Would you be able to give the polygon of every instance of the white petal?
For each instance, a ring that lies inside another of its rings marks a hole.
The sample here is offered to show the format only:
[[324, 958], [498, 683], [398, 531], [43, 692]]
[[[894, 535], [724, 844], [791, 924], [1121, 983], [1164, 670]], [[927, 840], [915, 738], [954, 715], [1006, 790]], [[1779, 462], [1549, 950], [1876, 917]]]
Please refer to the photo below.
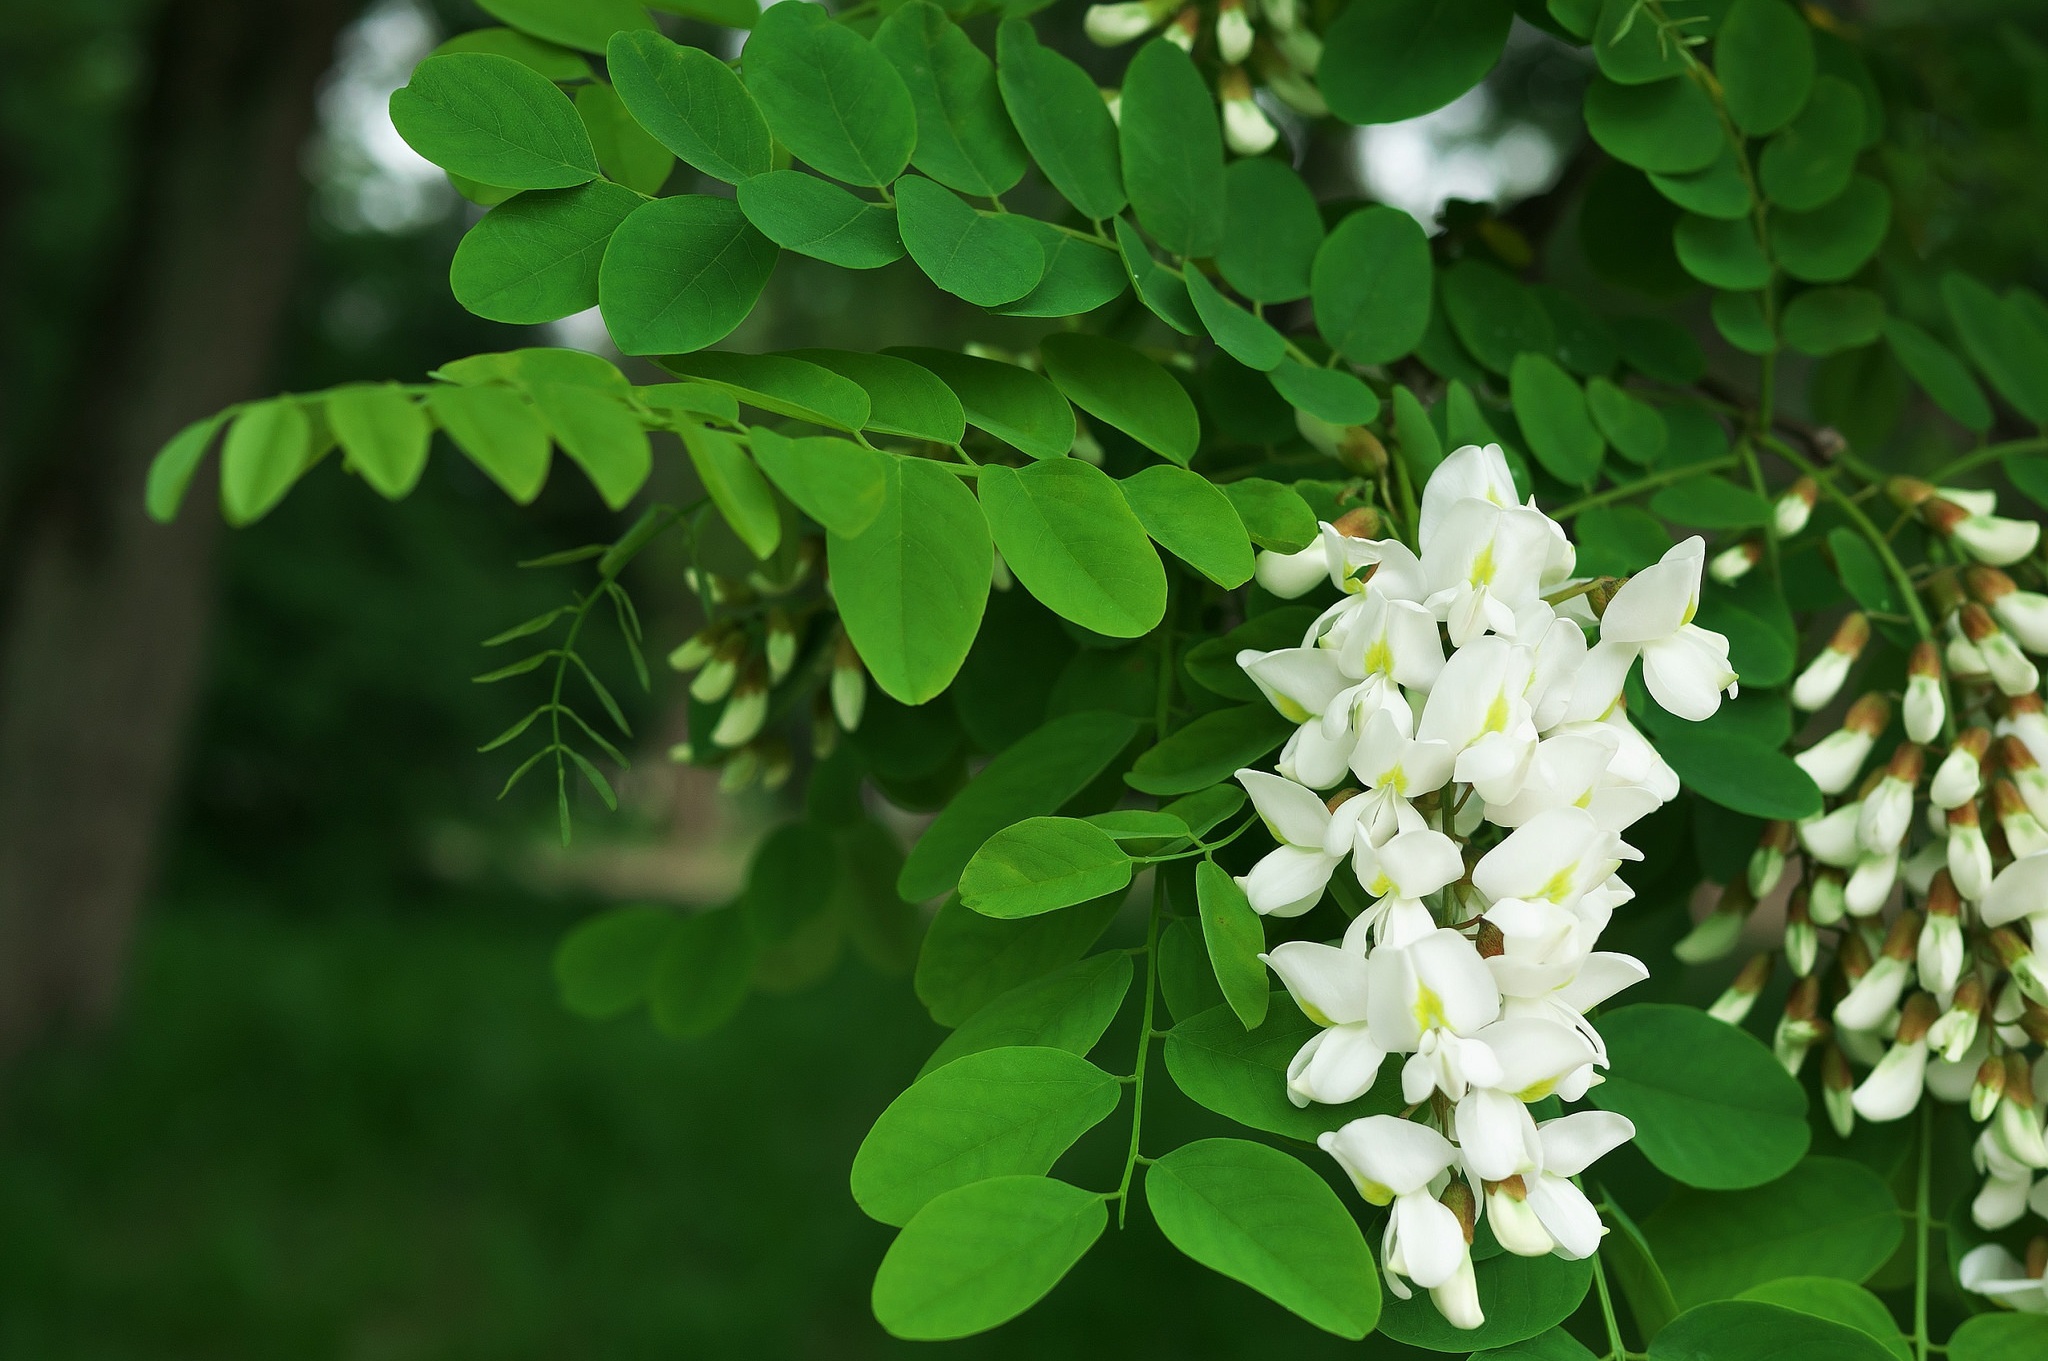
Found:
[[1323, 713], [1333, 699], [1352, 684], [1339, 665], [1339, 659], [1331, 650], [1315, 647], [1299, 647], [1262, 652], [1247, 649], [1239, 652], [1236, 661], [1282, 715], [1296, 724]]
[[1312, 790], [1294, 781], [1251, 769], [1241, 769], [1236, 774], [1262, 819], [1278, 841], [1297, 847], [1321, 847], [1330, 814], [1323, 800]]
[[1538, 1129], [1546, 1171], [1563, 1177], [1578, 1176], [1601, 1157], [1634, 1137], [1635, 1128], [1628, 1118], [1617, 1113], [1599, 1110], [1586, 1110], [1544, 1122]]
[[1394, 1220], [1409, 1278], [1417, 1285], [1428, 1288], [1446, 1283], [1469, 1258], [1462, 1226], [1454, 1212], [1424, 1191], [1398, 1196], [1394, 1203]]
[[2048, 852], [2038, 852], [2015, 861], [1997, 874], [1983, 900], [1980, 909], [1983, 925], [1995, 928], [2048, 908]]
[[1568, 1260], [1580, 1260], [1596, 1252], [1605, 1230], [1589, 1198], [1569, 1181], [1546, 1170], [1543, 1174], [1527, 1180], [1529, 1201], [1547, 1232], [1556, 1240], [1558, 1255]]
[[1354, 1120], [1320, 1137], [1317, 1143], [1347, 1169], [1365, 1198], [1376, 1204], [1386, 1204], [1390, 1198], [1420, 1191], [1453, 1163], [1457, 1150], [1442, 1134], [1426, 1125], [1389, 1115], [1373, 1115]]
[[1638, 960], [1625, 954], [1606, 952], [1593, 952], [1581, 966], [1577, 978], [1559, 993], [1559, 998], [1567, 1005], [1582, 1012], [1600, 1004], [1617, 993], [1648, 978], [1650, 970]]
[[1314, 942], [1289, 940], [1261, 957], [1280, 978], [1304, 1014], [1319, 1026], [1341, 1025], [1365, 1020], [1368, 968], [1364, 955]]
[[1736, 684], [1738, 674], [1729, 666], [1727, 638], [1720, 634], [1688, 623], [1671, 636], [1643, 645], [1644, 680], [1654, 700], [1670, 713], [1690, 721], [1701, 721], [1717, 713], [1723, 694]]
[[1690, 622], [1697, 600], [1704, 561], [1704, 540], [1695, 535], [1669, 549], [1660, 562], [1636, 573], [1617, 591], [1601, 617], [1602, 640], [1643, 643], [1668, 637]]
[[1293, 916], [1308, 910], [1323, 891], [1339, 860], [1320, 851], [1282, 845], [1260, 860], [1249, 874], [1238, 878], [1254, 910], [1264, 915]]
[[1321, 1033], [1323, 1041], [1298, 1072], [1291, 1067], [1289, 1077], [1290, 1093], [1297, 1092], [1318, 1103], [1341, 1104], [1360, 1098], [1373, 1086], [1386, 1053], [1374, 1042], [1366, 1025], [1339, 1025]]
[[1329, 563], [1322, 544], [1317, 542], [1291, 555], [1270, 550], [1260, 551], [1255, 561], [1255, 575], [1259, 585], [1276, 597], [1289, 600], [1306, 594], [1329, 579]]
[[1538, 1168], [1541, 1152], [1534, 1123], [1525, 1105], [1507, 1092], [1473, 1088], [1456, 1104], [1454, 1119], [1462, 1160], [1471, 1176], [1486, 1181], [1497, 1181]]

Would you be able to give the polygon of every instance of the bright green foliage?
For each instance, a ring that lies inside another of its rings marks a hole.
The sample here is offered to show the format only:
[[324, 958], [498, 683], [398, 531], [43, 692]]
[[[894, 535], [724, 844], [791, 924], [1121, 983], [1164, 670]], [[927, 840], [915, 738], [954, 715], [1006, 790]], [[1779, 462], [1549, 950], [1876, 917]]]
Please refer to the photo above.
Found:
[[903, 1229], [879, 1268], [873, 1297], [877, 1319], [896, 1336], [917, 1340], [945, 1340], [969, 1335], [1002, 1324], [1042, 1298], [1089, 1248], [1107, 1225], [1107, 1214], [1100, 1197], [1060, 1181], [1039, 1177], [1002, 1177], [965, 1186], [935, 1200]]
[[667, 148], [641, 128], [613, 88], [597, 81], [578, 88], [574, 103], [589, 135], [601, 169], [608, 178], [638, 194], [658, 195], [676, 162]]
[[1224, 278], [1243, 296], [1257, 303], [1277, 303], [1307, 296], [1311, 288], [1311, 271], [1324, 237], [1324, 226], [1313, 195], [1297, 173], [1276, 158], [1258, 157], [1234, 161], [1225, 169], [1225, 234], [1216, 260]]
[[776, 248], [750, 224], [736, 202], [708, 196], [680, 196], [643, 203], [614, 231], [599, 274], [599, 297], [608, 330], [622, 351], [629, 354], [684, 353], [714, 344], [745, 319], [774, 267]]
[[761, 470], [788, 499], [829, 531], [848, 537], [858, 536], [880, 512], [887, 492], [888, 456], [869, 447], [828, 436], [787, 437], [763, 426], [750, 433], [750, 452]]
[[1184, 465], [1192, 459], [1200, 436], [1200, 424], [1193, 403], [1179, 383], [1149, 358], [1117, 342], [1079, 332], [1048, 336], [1040, 345], [1048, 374], [1068, 398], [1085, 411], [1118, 428], [1163, 457]]
[[1431, 281], [1428, 244], [1416, 220], [1395, 209], [1375, 206], [1347, 216], [1316, 251], [1311, 282], [1317, 329], [1343, 355], [1361, 364], [1385, 363], [1410, 352], [1420, 341], [1429, 316]]
[[1020, 299], [1035, 287], [1044, 273], [1044, 254], [1034, 234], [1002, 215], [980, 213], [950, 191], [922, 177], [906, 176], [896, 184], [898, 226], [909, 254], [935, 285], [972, 303], [990, 307]]
[[1231, 500], [1214, 484], [1199, 475], [1171, 465], [1157, 463], [1120, 482], [1119, 489], [1151, 539], [1227, 590], [1251, 580], [1254, 565], [1250, 540]]
[[1882, 1301], [1861, 1287], [1835, 1278], [1792, 1276], [1767, 1282], [1742, 1292], [1739, 1299], [1775, 1305], [1853, 1328], [1876, 1339], [1897, 1361], [1912, 1361], [1909, 1347]]
[[1134, 57], [1125, 75], [1118, 132], [1125, 185], [1140, 225], [1176, 257], [1201, 257], [1215, 255], [1222, 244], [1224, 208], [1222, 143], [1213, 98], [1187, 55], [1161, 38], [1150, 42]]
[[920, 1077], [965, 1055], [1009, 1047], [1049, 1047], [1084, 1056], [1102, 1037], [1125, 999], [1134, 974], [1130, 956], [1121, 952], [1105, 952], [1091, 956], [1009, 990], [974, 1013], [937, 1048], [920, 1073]]
[[1214, 862], [1205, 860], [1195, 870], [1201, 924], [1205, 945], [1223, 995], [1248, 1031], [1258, 1028], [1265, 1019], [1271, 996], [1264, 966], [1259, 957], [1266, 947], [1264, 927], [1239, 885]]
[[1788, 1276], [1824, 1276], [1855, 1282], [1864, 1281], [1888, 1259], [1901, 1240], [1902, 1229], [1892, 1194], [1878, 1175], [1863, 1165], [1843, 1158], [1808, 1158], [1779, 1180], [1748, 1190], [1727, 1192], [1678, 1191], [1642, 1226], [1683, 1307], [1731, 1297], [1766, 1281]]
[[618, 94], [634, 119], [661, 145], [688, 164], [727, 183], [740, 184], [773, 168], [769, 132], [751, 96], [731, 68], [700, 48], [679, 46], [653, 32], [629, 31], [616, 34], [607, 47], [607, 65]]
[[455, 174], [486, 184], [514, 189], [566, 188], [595, 179], [600, 171], [589, 138], [571, 102], [549, 80], [511, 58], [477, 52], [429, 57], [416, 69], [411, 81], [391, 97], [392, 122], [419, 154]]
[[1503, 1253], [1475, 1263], [1478, 1296], [1487, 1321], [1472, 1332], [1454, 1328], [1419, 1294], [1408, 1301], [1387, 1300], [1379, 1331], [1398, 1341], [1435, 1351], [1457, 1351], [1467, 1347], [1503, 1347], [1546, 1334], [1574, 1312], [1591, 1287], [1592, 1261], [1569, 1262], [1556, 1257], [1524, 1257]]
[[223, 513], [231, 524], [254, 522], [278, 503], [317, 451], [312, 444], [312, 427], [302, 403], [290, 398], [280, 398], [248, 406], [236, 415], [224, 442], [221, 460], [221, 500]]
[[1515, 12], [1509, 0], [1391, 0], [1384, 4], [1348, 6], [1329, 30], [1320, 82], [1334, 112], [1349, 123], [1384, 123], [1420, 116], [1448, 104], [1480, 81], [1500, 57]]
[[598, 305], [600, 265], [616, 229], [644, 201], [630, 190], [598, 180], [572, 189], [527, 191], [491, 210], [463, 239], [450, 266], [450, 287], [459, 303], [478, 316], [509, 323], [530, 324], [555, 320]]
[[325, 415], [349, 467], [389, 500], [401, 499], [412, 491], [425, 467], [433, 425], [407, 392], [396, 384], [360, 384], [333, 390], [325, 402]]
[[1741, 131], [1752, 137], [1766, 136], [1784, 126], [1803, 106], [1814, 79], [1815, 61], [1812, 33], [1803, 17], [1785, 0], [1734, 0], [1716, 38], [1714, 61], [1730, 116]]
[[1129, 885], [1132, 871], [1131, 861], [1108, 834], [1093, 825], [1072, 818], [1032, 817], [1003, 829], [983, 842], [966, 864], [960, 878], [961, 902], [984, 915], [1002, 919], [1038, 916], [1118, 891]]
[[1651, 1361], [1685, 1361], [1705, 1356], [1736, 1361], [1758, 1361], [1790, 1355], [1827, 1357], [1834, 1361], [1877, 1361], [1891, 1355], [1877, 1340], [1849, 1326], [1767, 1302], [1733, 1301], [1705, 1306], [1682, 1315], [1650, 1344]]
[[938, 7], [927, 0], [912, 0], [887, 18], [874, 35], [874, 44], [895, 67], [909, 91], [916, 111], [918, 138], [911, 162], [926, 175], [963, 194], [993, 196], [1006, 192], [1022, 178], [1026, 164], [1024, 148], [1005, 111], [997, 88], [994, 65]]
[[1517, 419], [1532, 452], [1547, 471], [1566, 484], [1585, 485], [1597, 474], [1606, 444], [1590, 413], [1585, 393], [1563, 369], [1542, 354], [1525, 352], [1515, 357], [1510, 374], [1512, 398]]
[[652, 21], [642, 7], [631, 0], [478, 0], [482, 9], [510, 26], [543, 41], [595, 53], [606, 52], [608, 39], [619, 30], [652, 29]]
[[1074, 414], [1058, 390], [1044, 378], [1011, 364], [951, 352], [908, 348], [889, 352], [921, 364], [939, 376], [958, 396], [967, 422], [1037, 459], [1059, 458], [1072, 446], [1075, 434]]
[[1083, 215], [1098, 221], [1116, 216], [1127, 202], [1121, 170], [1117, 127], [1088, 74], [1065, 57], [1039, 44], [1029, 25], [1018, 18], [1003, 22], [998, 39], [998, 82], [1001, 96], [1022, 140], [1053, 186]]
[[1359, 1116], [1398, 1110], [1401, 1105], [1397, 1075], [1383, 1071], [1381, 1082], [1359, 1100], [1340, 1106], [1316, 1105], [1297, 1107], [1287, 1098], [1284, 1079], [1289, 1061], [1316, 1029], [1283, 991], [1274, 995], [1263, 1023], [1249, 1031], [1230, 1005], [1223, 1005], [1179, 1021], [1168, 1038], [1163, 1052], [1170, 1072], [1182, 1091], [1202, 1106], [1252, 1128], [1309, 1142]]
[[823, 7], [800, 0], [796, 4], [771, 6], [756, 26], [741, 56], [744, 79], [776, 139], [807, 165], [847, 184], [878, 186], [892, 182], [908, 163], [917, 140], [917, 120], [910, 94], [888, 59], [857, 33], [830, 21]]

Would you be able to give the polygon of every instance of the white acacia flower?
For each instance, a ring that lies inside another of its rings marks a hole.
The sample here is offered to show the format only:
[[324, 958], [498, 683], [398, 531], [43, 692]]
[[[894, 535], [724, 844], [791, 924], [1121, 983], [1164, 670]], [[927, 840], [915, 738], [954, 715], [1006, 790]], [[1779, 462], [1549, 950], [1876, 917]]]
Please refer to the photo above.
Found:
[[1281, 844], [1257, 863], [1248, 875], [1236, 877], [1256, 912], [1287, 918], [1308, 912], [1319, 901], [1334, 870], [1351, 851], [1357, 814], [1346, 803], [1333, 815], [1322, 798], [1302, 784], [1269, 773], [1246, 769], [1236, 773], [1272, 836]]
[[1625, 1117], [1608, 1111], [1588, 1110], [1547, 1121], [1535, 1127], [1542, 1159], [1536, 1173], [1522, 1175], [1526, 1205], [1533, 1213], [1549, 1244], [1532, 1252], [1533, 1243], [1514, 1245], [1494, 1227], [1504, 1246], [1520, 1255], [1534, 1256], [1552, 1252], [1568, 1260], [1580, 1260], [1593, 1255], [1606, 1231], [1588, 1197], [1569, 1179], [1583, 1173], [1592, 1163], [1634, 1137], [1634, 1125]]
[[1691, 623], [1698, 608], [1705, 542], [1695, 535], [1670, 549], [1658, 563], [1637, 573], [1617, 591], [1601, 617], [1601, 640], [1594, 650], [1612, 649], [1643, 658], [1644, 680], [1653, 698], [1672, 714], [1697, 722], [1716, 713], [1724, 693], [1732, 699], [1738, 692], [1738, 678], [1728, 663], [1728, 642], [1724, 636]]
[[2030, 1273], [2026, 1264], [1999, 1243], [1986, 1243], [1970, 1250], [1958, 1263], [1958, 1279], [1963, 1288], [2023, 1313], [2048, 1314], [2048, 1279]]
[[1226, 94], [1221, 101], [1223, 127], [1226, 144], [1233, 154], [1240, 156], [1259, 156], [1271, 148], [1279, 139], [1278, 130], [1252, 96], [1251, 88], [1240, 72], [1238, 77], [1241, 89]]
[[1141, 36], [1162, 22], [1171, 9], [1171, 5], [1160, 5], [1144, 0], [1123, 0], [1123, 2], [1091, 5], [1084, 16], [1084, 30], [1092, 42], [1105, 47], [1117, 46]]
[[1277, 763], [1283, 774], [1314, 789], [1328, 788], [1342, 778], [1357, 737], [1341, 699], [1356, 689], [1336, 653], [1320, 647], [1307, 646], [1262, 652], [1247, 649], [1237, 653], [1237, 663], [1281, 716], [1298, 725]]
[[[1404, 944], [1382, 943], [1369, 958], [1369, 1018], [1375, 1038], [1389, 1051], [1428, 1055], [1424, 1066], [1434, 1074], [1434, 1087], [1457, 1099], [1471, 1081], [1489, 1085], [1499, 1080], [1498, 1062], [1485, 1046], [1470, 1043], [1468, 1039], [1500, 1016], [1500, 992], [1472, 942], [1451, 928], [1439, 928]], [[1429, 1092], [1407, 1097], [1419, 1101]]]
[[1553, 545], [1552, 523], [1537, 510], [1517, 506], [1501, 507], [1469, 497], [1453, 504], [1424, 545], [1421, 559], [1430, 594], [1425, 602], [1446, 625], [1453, 646], [1462, 647], [1485, 632], [1517, 637], [1517, 613], [1538, 600], [1539, 583]]
[[1331, 567], [1324, 544], [1320, 540], [1290, 554], [1274, 550], [1260, 550], [1255, 559], [1255, 579], [1262, 588], [1280, 599], [1293, 599], [1309, 593], [1329, 578]]
[[1418, 540], [1426, 551], [1455, 504], [1473, 498], [1501, 509], [1516, 506], [1520, 500], [1502, 449], [1498, 444], [1463, 446], [1446, 457], [1432, 473], [1424, 487], [1418, 518]]
[[1542, 1164], [1537, 1131], [1527, 1105], [1552, 1093], [1565, 1075], [1593, 1061], [1594, 1051], [1578, 1030], [1551, 1021], [1505, 1018], [1481, 1030], [1473, 1039], [1491, 1050], [1501, 1073], [1494, 1084], [1470, 1086], [1455, 1106], [1454, 1121], [1464, 1165], [1472, 1178], [1491, 1182], [1535, 1170]]
[[[1366, 789], [1358, 821], [1367, 841], [1379, 846], [1407, 826], [1420, 826], [1420, 819], [1409, 806], [1410, 799], [1441, 788], [1451, 777], [1455, 755], [1447, 743], [1409, 738], [1394, 712], [1382, 710], [1371, 717], [1354, 747], [1349, 768]], [[1461, 868], [1449, 877], [1454, 880], [1463, 872]]]
[[1454, 652], [1432, 688], [1416, 729], [1419, 740], [1443, 742], [1455, 752], [1454, 779], [1474, 786], [1479, 797], [1488, 802], [1507, 802], [1519, 791], [1537, 740], [1533, 708], [1527, 696], [1535, 675], [1535, 653], [1498, 637], [1479, 638]]
[[1279, 977], [1305, 1015], [1323, 1029], [1303, 1046], [1288, 1066], [1287, 1089], [1291, 1103], [1304, 1107], [1311, 1102], [1341, 1104], [1361, 1097], [1372, 1086], [1387, 1051], [1373, 1040], [1367, 1019], [1368, 967], [1363, 951], [1303, 941], [1289, 941], [1260, 956]]
[[1473, 883], [1491, 902], [1505, 899], [1542, 900], [1569, 907], [1590, 890], [1606, 881], [1624, 859], [1640, 859], [1640, 854], [1629, 847], [1613, 832], [1601, 827], [1591, 813], [1580, 807], [1549, 809], [1519, 827], [1486, 853], [1473, 869]]
[[1461, 1265], [1469, 1267], [1469, 1248], [1458, 1215], [1437, 1199], [1431, 1188], [1455, 1163], [1458, 1151], [1444, 1136], [1426, 1125], [1386, 1114], [1358, 1119], [1320, 1137], [1317, 1144], [1339, 1162], [1368, 1203], [1393, 1207], [1383, 1242], [1382, 1263], [1391, 1290], [1401, 1299], [1412, 1296], [1403, 1277], [1426, 1289], [1443, 1285], [1456, 1275]]

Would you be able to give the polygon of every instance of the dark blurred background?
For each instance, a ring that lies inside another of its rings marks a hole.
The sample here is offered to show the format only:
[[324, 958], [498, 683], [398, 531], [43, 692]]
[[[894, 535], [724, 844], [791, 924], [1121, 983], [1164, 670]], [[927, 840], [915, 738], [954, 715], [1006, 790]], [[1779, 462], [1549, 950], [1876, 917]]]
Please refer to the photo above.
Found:
[[[572, 1019], [555, 1000], [547, 961], [563, 930], [597, 907], [635, 899], [712, 902], [731, 894], [777, 796], [722, 797], [706, 776], [660, 759], [682, 732], [677, 686], [627, 701], [641, 743], [620, 816], [582, 807], [575, 846], [561, 849], [544, 789], [496, 798], [507, 764], [474, 748], [525, 709], [520, 696], [472, 685], [481, 638], [560, 599], [565, 582], [514, 562], [617, 532], [586, 486], [561, 476], [531, 509], [515, 509], [463, 460], [436, 456], [418, 493], [390, 506], [328, 465], [255, 528], [228, 533], [201, 492], [169, 529], [143, 519], [141, 475], [156, 446], [182, 423], [248, 396], [372, 377], [411, 380], [456, 355], [530, 343], [606, 348], [594, 317], [520, 331], [469, 318], [447, 296], [446, 261], [475, 213], [389, 129], [384, 99], [444, 36], [490, 21], [459, 0], [8, 0], [0, 5], [0, 1155], [0, 1355], [10, 1358], [849, 1357], [902, 1353], [869, 1320], [865, 1291], [889, 1231], [860, 1217], [844, 1188], [852, 1148], [938, 1038], [906, 986], [847, 964], [808, 992], [753, 997], [725, 1033], [686, 1046], [657, 1037], [639, 1016], [599, 1026]], [[1967, 260], [1993, 279], [2043, 280], [2048, 51], [2011, 21], [2039, 21], [2038, 6], [1930, 4], [1836, 8], [1876, 26], [1886, 89], [1933, 111], [1893, 130], [1901, 249]], [[1581, 57], [1518, 24], [1508, 63], [1487, 86], [1430, 118], [1301, 148], [1330, 197], [1373, 194], [1433, 221], [1447, 199], [1492, 201], [1534, 227], [1566, 219], [1590, 156], [1577, 129]], [[1339, 1346], [1245, 1291], [1184, 1268], [1152, 1234], [1112, 1235], [1046, 1308], [958, 1355], [1336, 1355]], [[1004, 338], [945, 306], [903, 266], [858, 277], [787, 257], [740, 347]], [[653, 556], [632, 583], [660, 650], [692, 628], [688, 590]], [[1046, 21], [1072, 39], [1083, 6], [1064, 2]]]

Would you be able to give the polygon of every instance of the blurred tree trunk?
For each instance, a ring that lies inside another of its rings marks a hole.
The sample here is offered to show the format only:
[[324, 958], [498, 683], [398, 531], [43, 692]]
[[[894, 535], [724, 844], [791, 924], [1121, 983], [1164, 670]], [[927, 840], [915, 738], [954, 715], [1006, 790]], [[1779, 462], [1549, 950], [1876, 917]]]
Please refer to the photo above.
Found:
[[133, 134], [135, 184], [119, 246], [103, 270], [101, 306], [51, 450], [14, 451], [10, 463], [38, 469], [11, 499], [0, 541], [0, 1055], [13, 1052], [55, 1025], [103, 1023], [117, 1005], [136, 909], [151, 880], [153, 849], [204, 653], [218, 515], [202, 493], [171, 528], [151, 524], [141, 510], [143, 475], [155, 448], [186, 421], [259, 392], [290, 290], [305, 216], [301, 150], [312, 123], [315, 91], [353, 0], [170, 0], [157, 10], [146, 93]]

